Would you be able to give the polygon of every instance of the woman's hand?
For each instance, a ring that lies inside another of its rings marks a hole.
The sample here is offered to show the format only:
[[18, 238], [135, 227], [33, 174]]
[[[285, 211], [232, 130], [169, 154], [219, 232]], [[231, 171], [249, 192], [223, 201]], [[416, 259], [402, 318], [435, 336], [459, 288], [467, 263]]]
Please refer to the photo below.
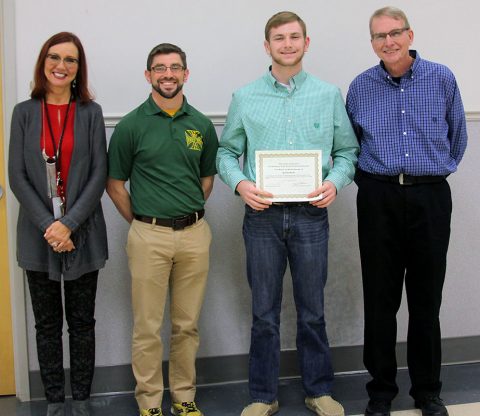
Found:
[[69, 228], [59, 221], [54, 221], [46, 230], [44, 237], [50, 246], [57, 252], [70, 251], [75, 248], [71, 239], [70, 238], [71, 234], [71, 230]]
[[62, 244], [52, 245], [53, 252], [54, 251], [58, 253], [74, 251], [75, 247], [72, 240], [70, 238], [66, 243]]

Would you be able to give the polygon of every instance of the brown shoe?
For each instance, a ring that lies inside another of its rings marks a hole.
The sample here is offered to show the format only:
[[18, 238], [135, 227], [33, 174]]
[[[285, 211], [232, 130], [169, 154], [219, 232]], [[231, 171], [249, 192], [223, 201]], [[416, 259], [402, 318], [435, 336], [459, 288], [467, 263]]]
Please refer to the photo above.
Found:
[[332, 398], [331, 396], [326, 395], [318, 397], [314, 398], [308, 397], [305, 400], [305, 404], [307, 408], [314, 412], [319, 416], [343, 416], [345, 415], [343, 406]]
[[274, 402], [270, 404], [260, 403], [253, 403], [244, 408], [240, 416], [269, 416], [273, 415], [278, 412], [279, 408], [278, 401], [274, 401]]

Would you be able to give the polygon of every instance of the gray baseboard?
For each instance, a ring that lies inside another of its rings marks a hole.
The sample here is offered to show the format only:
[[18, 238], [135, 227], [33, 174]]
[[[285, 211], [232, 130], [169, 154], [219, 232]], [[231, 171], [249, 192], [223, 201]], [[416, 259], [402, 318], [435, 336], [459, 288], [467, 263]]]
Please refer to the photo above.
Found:
[[[239, 355], [199, 358], [196, 363], [197, 371], [197, 384], [201, 385], [242, 381], [248, 379], [248, 354]], [[120, 366], [96, 367], [92, 390], [92, 394], [100, 394], [132, 392], [135, 386], [135, 381], [130, 365], [118, 365]], [[454, 364], [472, 362], [480, 362], [480, 335], [471, 337], [453, 338], [442, 340], [443, 364]], [[362, 360], [362, 345], [357, 346], [332, 347], [333, 364], [336, 373], [343, 373], [365, 371]], [[281, 352], [280, 377], [295, 377], [299, 375], [295, 350]], [[32, 399], [40, 399], [44, 397], [44, 393], [39, 371], [30, 371], [30, 390]], [[406, 367], [406, 343], [398, 343], [397, 348], [398, 363], [400, 367]], [[66, 373], [67, 385], [67, 395], [70, 395], [69, 382], [69, 369]], [[165, 375], [167, 363], [163, 362]]]

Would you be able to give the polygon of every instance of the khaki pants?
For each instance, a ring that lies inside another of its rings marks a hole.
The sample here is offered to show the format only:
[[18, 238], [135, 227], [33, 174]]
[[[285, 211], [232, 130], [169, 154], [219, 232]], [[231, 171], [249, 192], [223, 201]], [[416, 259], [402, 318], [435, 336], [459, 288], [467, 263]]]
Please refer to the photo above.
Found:
[[160, 407], [164, 390], [162, 368], [163, 347], [160, 333], [163, 321], [167, 292], [170, 291], [170, 313], [172, 330], [170, 343], [169, 366], [169, 385], [173, 402], [186, 402], [194, 400], [196, 388], [195, 359], [199, 343], [197, 324], [204, 296], [209, 265], [209, 248], [211, 240], [211, 231], [205, 219], [201, 219], [197, 223], [182, 230], [175, 231], [171, 228], [133, 221], [128, 234], [127, 251], [132, 279], [132, 300], [134, 323], [132, 346], [132, 367], [137, 384], [135, 394], [140, 409]]

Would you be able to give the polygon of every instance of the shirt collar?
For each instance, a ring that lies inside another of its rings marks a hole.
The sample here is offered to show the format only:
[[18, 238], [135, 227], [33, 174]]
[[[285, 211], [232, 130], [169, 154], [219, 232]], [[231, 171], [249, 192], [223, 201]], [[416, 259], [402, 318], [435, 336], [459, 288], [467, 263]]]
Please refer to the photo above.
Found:
[[[419, 70], [421, 60], [420, 56], [416, 50], [409, 50], [409, 54], [414, 60], [409, 70], [402, 76], [411, 77]], [[383, 61], [380, 61], [379, 66], [379, 70], [381, 74], [382, 78], [387, 78], [385, 79], [390, 80], [392, 77], [388, 72], [386, 69]]]
[[[145, 103], [144, 110], [146, 115], [150, 115], [161, 114], [166, 116], [171, 117], [158, 106], [153, 99], [153, 98], [151, 93]], [[191, 107], [188, 103], [186, 98], [184, 95], [182, 105], [180, 109], [176, 112], [174, 118], [182, 114], [191, 114]]]
[[[300, 88], [305, 81], [307, 77], [307, 73], [303, 69], [292, 77], [289, 81], [291, 88], [292, 86], [292, 91]], [[276, 79], [271, 72], [271, 65], [268, 71], [265, 75], [264, 78], [268, 84], [272, 86], [272, 88], [276, 89], [280, 86], [284, 87]]]

